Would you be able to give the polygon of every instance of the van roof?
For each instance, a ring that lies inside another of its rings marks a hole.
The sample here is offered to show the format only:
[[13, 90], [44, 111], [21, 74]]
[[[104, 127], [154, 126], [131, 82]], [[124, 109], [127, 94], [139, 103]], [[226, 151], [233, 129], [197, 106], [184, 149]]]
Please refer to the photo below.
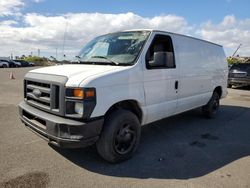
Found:
[[118, 32], [122, 32], [137, 31], [144, 31], [157, 32], [161, 32], [163, 33], [177, 35], [182, 36], [190, 38], [197, 40], [198, 40], [209, 43], [215, 45], [222, 47], [223, 47], [222, 45], [209, 41], [202, 39], [197, 38], [190, 36], [182, 34], [171, 32], [161, 30], [151, 29], [133, 29], [129, 30], [120, 31]]

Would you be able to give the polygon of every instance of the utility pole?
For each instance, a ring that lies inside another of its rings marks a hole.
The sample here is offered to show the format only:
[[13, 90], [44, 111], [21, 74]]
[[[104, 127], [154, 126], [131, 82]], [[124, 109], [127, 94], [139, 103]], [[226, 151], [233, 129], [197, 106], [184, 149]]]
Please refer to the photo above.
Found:
[[64, 31], [63, 43], [63, 47], [62, 51], [63, 57], [65, 56], [64, 52], [65, 42], [67, 29], [68, 25], [68, 21], [66, 21], [65, 32]]
[[58, 48], [56, 46], [56, 56], [55, 56], [57, 60], [57, 52]]

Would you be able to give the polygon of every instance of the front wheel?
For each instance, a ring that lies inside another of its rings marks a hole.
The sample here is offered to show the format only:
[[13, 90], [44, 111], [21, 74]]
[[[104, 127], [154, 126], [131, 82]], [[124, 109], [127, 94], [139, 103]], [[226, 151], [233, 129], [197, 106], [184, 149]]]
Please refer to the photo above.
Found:
[[216, 92], [214, 92], [211, 98], [207, 104], [206, 105], [202, 107], [202, 110], [204, 114], [207, 118], [211, 118], [210, 119], [215, 117], [219, 109], [220, 104], [219, 100], [220, 98], [218, 93]]
[[96, 144], [99, 155], [103, 158], [109, 162], [114, 163], [118, 163], [126, 160], [130, 158], [134, 154], [138, 147], [140, 139], [141, 132], [141, 128], [140, 123], [136, 115], [129, 111], [121, 109], [113, 112], [106, 118], [102, 132], [100, 137]]

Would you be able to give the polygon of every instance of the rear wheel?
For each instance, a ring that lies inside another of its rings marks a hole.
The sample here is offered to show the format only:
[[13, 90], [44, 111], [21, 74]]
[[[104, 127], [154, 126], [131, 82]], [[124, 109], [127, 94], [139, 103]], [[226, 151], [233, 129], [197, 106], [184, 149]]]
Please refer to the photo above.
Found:
[[219, 109], [220, 103], [219, 101], [220, 97], [218, 93], [216, 92], [214, 92], [211, 98], [207, 104], [206, 105], [202, 107], [202, 110], [204, 114], [207, 118], [214, 118], [216, 115]]
[[141, 132], [141, 128], [140, 123], [136, 115], [129, 111], [125, 110], [117, 110], [111, 114], [106, 118], [102, 132], [100, 138], [96, 144], [99, 155], [109, 162], [114, 163], [121, 162], [130, 158], [134, 154], [138, 147], [140, 139]]
[[7, 68], [7, 65], [5, 64], [2, 65], [3, 68]]

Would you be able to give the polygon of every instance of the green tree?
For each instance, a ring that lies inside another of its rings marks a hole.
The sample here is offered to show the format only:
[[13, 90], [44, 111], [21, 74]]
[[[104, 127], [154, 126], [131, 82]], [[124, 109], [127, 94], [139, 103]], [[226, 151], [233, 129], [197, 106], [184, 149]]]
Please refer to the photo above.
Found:
[[228, 64], [230, 65], [238, 63], [242, 63], [244, 62], [240, 59], [236, 57], [228, 57], [227, 60]]
[[36, 66], [48, 66], [49, 64], [49, 60], [47, 58], [43, 57], [33, 56], [28, 56], [30, 57], [25, 57], [24, 59], [25, 61], [34, 63]]

